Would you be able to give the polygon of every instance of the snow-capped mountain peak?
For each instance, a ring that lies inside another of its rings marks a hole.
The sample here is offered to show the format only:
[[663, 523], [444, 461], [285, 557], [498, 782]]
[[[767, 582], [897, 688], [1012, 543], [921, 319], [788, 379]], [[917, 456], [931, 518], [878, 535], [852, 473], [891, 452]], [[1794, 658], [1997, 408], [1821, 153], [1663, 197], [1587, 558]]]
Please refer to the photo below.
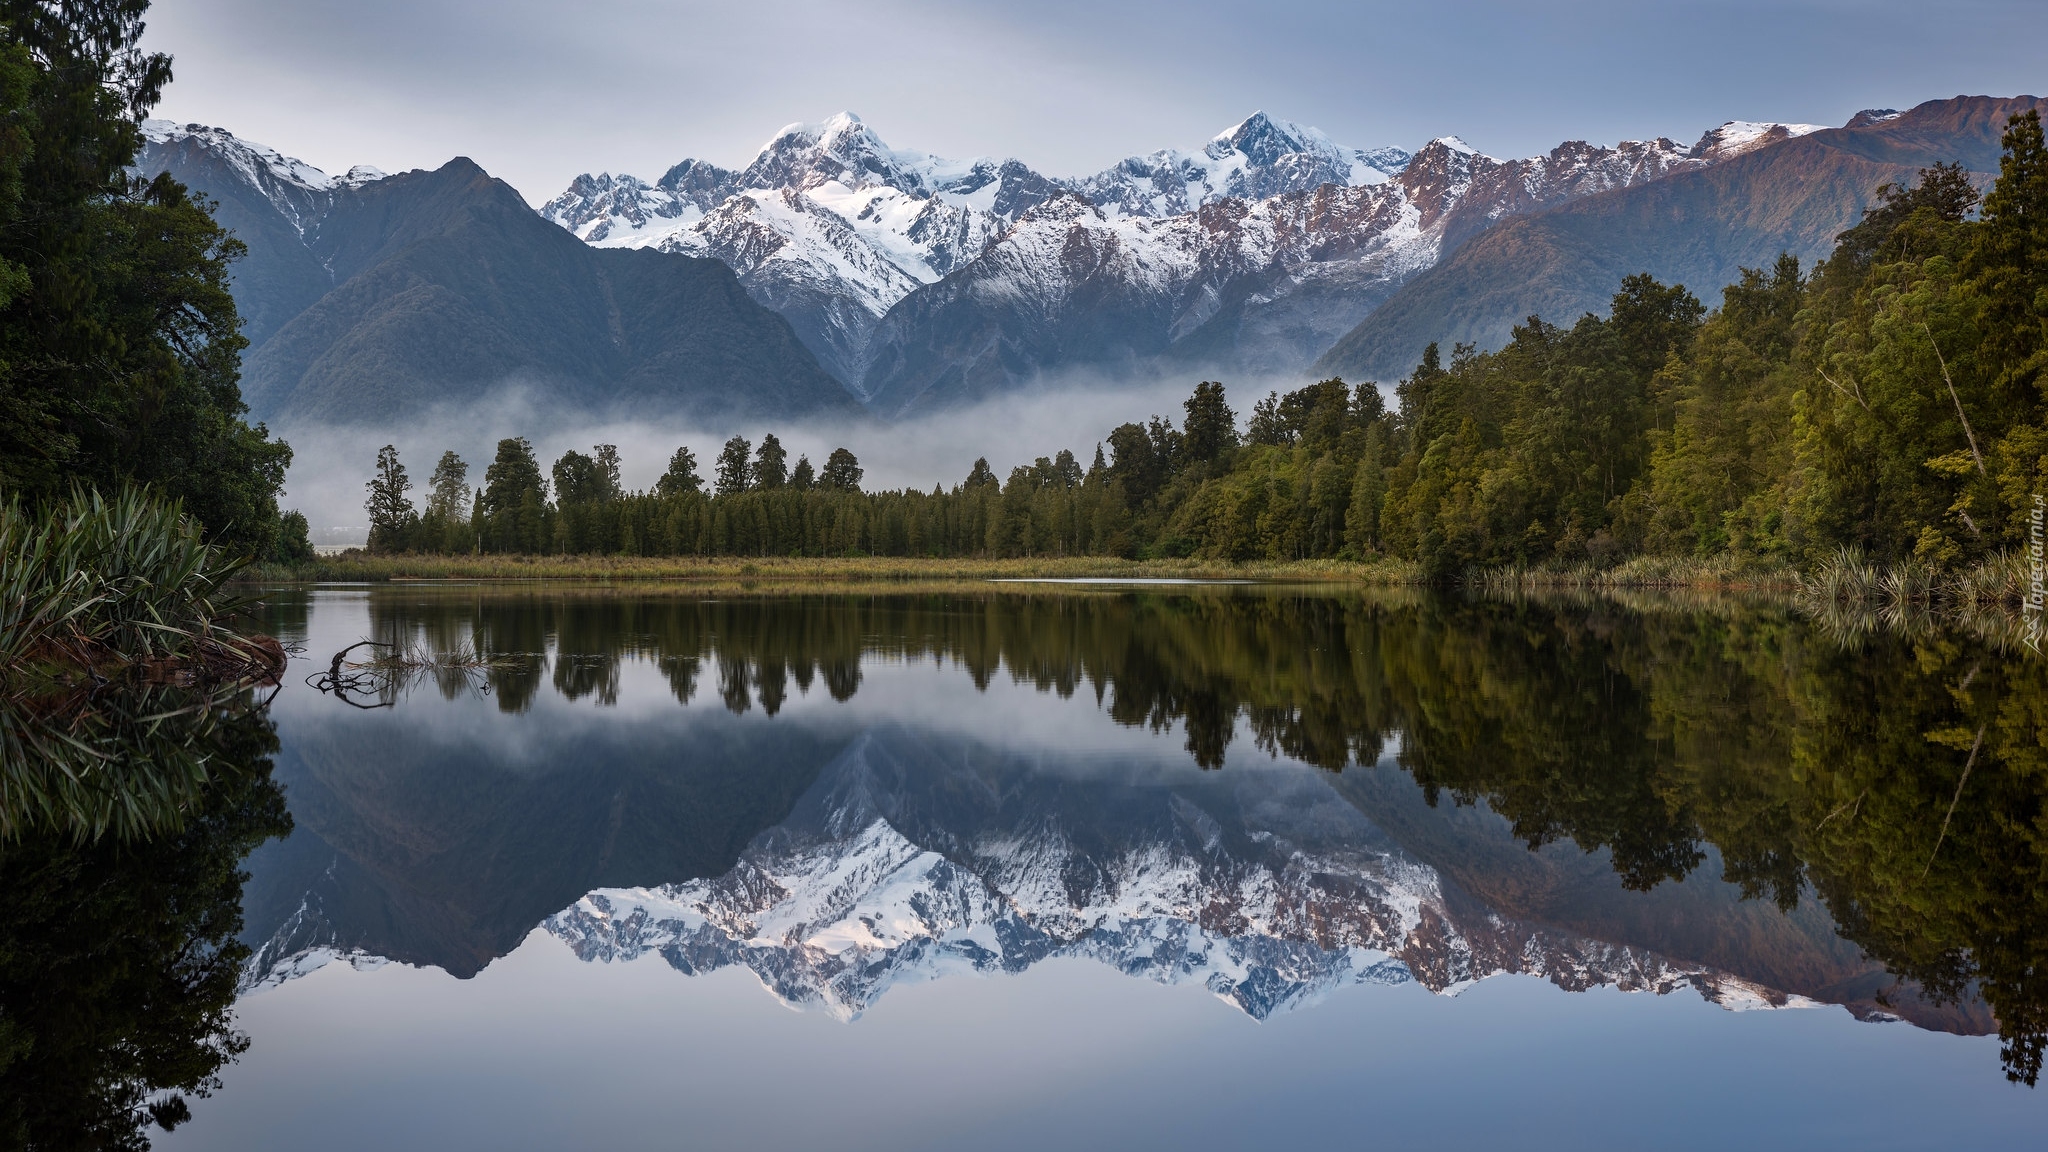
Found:
[[1270, 116], [1261, 110], [1211, 138], [1197, 153], [1168, 149], [1126, 159], [1090, 177], [1066, 182], [1115, 216], [1165, 217], [1183, 214], [1225, 198], [1262, 199], [1291, 192], [1307, 192], [1325, 184], [1352, 187], [1382, 183], [1403, 169], [1410, 155], [1401, 149], [1383, 148], [1369, 151], [1338, 146], [1319, 130]]
[[154, 119], [143, 122], [142, 129], [146, 147], [157, 152], [190, 151], [195, 157], [226, 165], [237, 180], [270, 201], [302, 233], [326, 210], [336, 189], [356, 188], [385, 178], [385, 173], [366, 165], [356, 166], [340, 177], [331, 176], [303, 160], [289, 157], [268, 146], [241, 139], [225, 129], [193, 123], [184, 124]]
[[[1730, 122], [1690, 149], [1665, 138], [1606, 147], [1570, 140], [1544, 156], [1502, 161], [1451, 134], [1415, 151], [1342, 147], [1320, 130], [1257, 111], [1189, 151], [1166, 149], [1125, 159], [1089, 177], [1052, 180], [1016, 160], [951, 160], [891, 146], [851, 111], [781, 128], [740, 172], [686, 159], [653, 183], [628, 175], [580, 176], [541, 213], [592, 244], [642, 247], [716, 258], [730, 265], [755, 299], [782, 313], [820, 362], [865, 402], [885, 408], [924, 403], [925, 380], [976, 377], [966, 364], [915, 365], [930, 342], [904, 334], [948, 311], [1058, 320], [1072, 301], [1095, 299], [1093, 319], [1074, 321], [1094, 332], [1108, 300], [1131, 311], [1113, 327], [1156, 352], [1218, 321], [1212, 341], [1243, 349], [1243, 332], [1257, 331], [1277, 342], [1237, 357], [1245, 371], [1298, 371], [1406, 280], [1498, 220], [1711, 164], [1814, 129], [1810, 126]], [[1011, 355], [1040, 330], [1020, 319], [1018, 330], [941, 341], [945, 348], [1003, 349], [996, 387], [1053, 365], [1038, 354]], [[1044, 355], [1071, 356], [1077, 341], [1048, 336]], [[898, 305], [927, 289], [915, 316], [894, 317]]]
[[1862, 109], [1843, 126], [1850, 129], [1871, 127], [1899, 119], [1904, 114], [1896, 109], [1884, 108]]
[[842, 111], [817, 124], [796, 123], [785, 127], [761, 149], [756, 158], [736, 181], [741, 189], [810, 189], [834, 180], [853, 190], [876, 183], [912, 194], [926, 193], [922, 170], [931, 159], [917, 154], [900, 154], [886, 145], [858, 116]]
[[[305, 161], [285, 156], [273, 148], [239, 138], [225, 129], [198, 124], [178, 124], [171, 121], [153, 119], [144, 121], [142, 128], [145, 140], [151, 144], [172, 145], [190, 139], [231, 163], [250, 184], [257, 185], [274, 182], [312, 191], [326, 191], [335, 186], [337, 180]], [[359, 184], [385, 175], [365, 165], [350, 170], [349, 177]], [[357, 178], [360, 172], [368, 178]]]
[[788, 124], [766, 143], [745, 169], [735, 172], [692, 159], [678, 163], [653, 184], [629, 175], [582, 175], [540, 212], [591, 244], [655, 249], [720, 259], [732, 266], [756, 298], [790, 317], [819, 361], [858, 392], [867, 334], [886, 309], [919, 286], [933, 282], [976, 258], [1013, 221], [1059, 188], [1016, 160], [953, 160], [891, 147], [855, 114], [843, 111], [820, 122]]
[[1283, 156], [1293, 153], [1335, 150], [1335, 145], [1318, 130], [1271, 118], [1262, 110], [1212, 138], [1204, 152], [1213, 159], [1220, 159], [1236, 151], [1254, 163], [1269, 166]]
[[1825, 125], [1730, 121], [1705, 132], [1689, 154], [1695, 158], [1718, 162], [1727, 160], [1770, 145], [1825, 129]]

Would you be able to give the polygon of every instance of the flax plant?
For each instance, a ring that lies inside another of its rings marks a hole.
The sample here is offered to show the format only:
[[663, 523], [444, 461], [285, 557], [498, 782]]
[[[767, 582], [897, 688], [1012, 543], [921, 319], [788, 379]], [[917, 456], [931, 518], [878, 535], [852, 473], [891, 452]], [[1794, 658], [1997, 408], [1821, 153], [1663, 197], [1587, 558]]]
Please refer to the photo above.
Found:
[[178, 824], [219, 764], [223, 727], [253, 709], [252, 687], [281, 673], [285, 654], [269, 638], [238, 636], [224, 622], [241, 604], [220, 591], [239, 565], [207, 544], [176, 502], [160, 503], [145, 489], [125, 486], [109, 496], [79, 489], [61, 503], [31, 513], [14, 500], [0, 506], [0, 839], [12, 839], [31, 826], [67, 828], [82, 838], [139, 836]]

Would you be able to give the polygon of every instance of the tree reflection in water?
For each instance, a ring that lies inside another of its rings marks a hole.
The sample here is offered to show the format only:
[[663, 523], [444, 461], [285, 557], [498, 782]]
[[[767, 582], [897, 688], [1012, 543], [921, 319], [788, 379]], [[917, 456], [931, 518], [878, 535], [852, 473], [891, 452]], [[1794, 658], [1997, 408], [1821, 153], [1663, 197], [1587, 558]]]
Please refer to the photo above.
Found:
[[[835, 700], [857, 692], [864, 658], [925, 658], [957, 666], [984, 687], [999, 673], [1064, 697], [1089, 690], [1116, 722], [1162, 731], [1178, 727], [1196, 764], [1222, 769], [1235, 739], [1333, 771], [1379, 761], [1385, 747], [1435, 802], [1487, 805], [1532, 848], [1563, 840], [1605, 855], [1626, 887], [1642, 890], [1689, 876], [1713, 858], [1745, 895], [1789, 909], [1817, 896], [1844, 935], [1898, 978], [1871, 994], [1877, 1003], [1985, 1004], [1997, 1015], [2007, 1076], [2033, 1085], [2041, 1072], [2048, 931], [2048, 668], [1992, 629], [1818, 627], [1778, 603], [1614, 597], [1489, 600], [1408, 592], [1334, 593], [1319, 590], [1044, 592], [945, 589], [911, 594], [790, 593], [689, 596], [535, 593], [371, 600], [377, 638], [496, 655], [490, 678], [500, 709], [525, 710], [552, 675], [558, 693], [610, 702], [620, 660], [645, 659], [664, 669], [678, 701], [689, 704], [708, 673], [725, 708], [776, 712], [794, 681], [821, 679]], [[1477, 892], [1500, 882], [1460, 875]]]
[[282, 795], [269, 776], [276, 735], [258, 700], [241, 688], [212, 693], [133, 689], [105, 692], [89, 700], [90, 716], [0, 716], [0, 727], [58, 724], [86, 749], [85, 768], [9, 749], [0, 798], [9, 834], [0, 845], [0, 1146], [34, 1148], [146, 1148], [148, 1127], [171, 1128], [190, 1116], [187, 1095], [205, 1095], [218, 1085], [219, 1070], [247, 1046], [233, 1029], [231, 1012], [246, 948], [236, 940], [242, 926], [242, 858], [258, 844], [290, 828]]

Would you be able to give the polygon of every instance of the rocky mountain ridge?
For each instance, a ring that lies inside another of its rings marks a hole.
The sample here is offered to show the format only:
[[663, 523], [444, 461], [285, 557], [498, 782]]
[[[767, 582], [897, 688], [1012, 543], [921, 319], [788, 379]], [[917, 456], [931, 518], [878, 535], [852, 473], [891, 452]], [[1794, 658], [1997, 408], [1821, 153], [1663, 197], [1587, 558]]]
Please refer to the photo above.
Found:
[[1767, 268], [1781, 252], [1796, 255], [1807, 267], [1831, 253], [1837, 236], [1855, 224], [1881, 184], [1911, 185], [1929, 164], [1959, 162], [1987, 186], [1999, 168], [2000, 141], [2008, 115], [2048, 105], [2035, 97], [1962, 96], [1925, 102], [1909, 110], [1868, 109], [1838, 128], [1730, 123], [1707, 134], [1688, 154], [1709, 163], [1671, 170], [1668, 178], [1560, 202], [1543, 211], [1516, 214], [1451, 249], [1386, 304], [1337, 337], [1309, 369], [1310, 373], [1390, 381], [1408, 373], [1429, 343], [1497, 348], [1531, 314], [1562, 324], [1587, 311], [1604, 312], [1622, 277], [1642, 271], [1688, 287], [1711, 308], [1744, 267]]
[[1425, 144], [1391, 179], [1349, 186], [1327, 183], [1258, 200], [1221, 197], [1188, 214], [1163, 217], [1122, 215], [1072, 195], [1027, 211], [971, 265], [904, 298], [876, 325], [863, 392], [872, 409], [888, 417], [1014, 389], [1051, 370], [1080, 368], [1107, 373], [1140, 373], [1152, 362], [1191, 372], [1262, 376], [1295, 374], [1412, 278], [1494, 223], [1583, 197], [1634, 186], [1719, 162], [1711, 149], [1687, 148], [1667, 139], [1605, 147], [1569, 142], [1543, 156], [1504, 161], [1482, 154], [1453, 136]]
[[141, 125], [146, 147], [158, 153], [192, 150], [207, 152], [230, 166], [246, 183], [258, 190], [304, 234], [332, 204], [332, 193], [338, 189], [359, 187], [385, 178], [387, 173], [368, 165], [356, 165], [340, 176], [331, 176], [304, 161], [284, 155], [267, 146], [240, 139], [225, 129], [194, 123], [182, 124], [152, 119]]
[[1207, 368], [1264, 374], [1298, 371], [1407, 279], [1496, 220], [1713, 163], [1815, 129], [1811, 125], [1733, 124], [1709, 131], [1691, 149], [1664, 138], [1604, 148], [1572, 141], [1541, 157], [1501, 162], [1447, 136], [1416, 152], [1342, 148], [1322, 133], [1259, 112], [1218, 134], [1199, 151], [1160, 150], [1079, 179], [1046, 178], [1015, 160], [948, 161], [890, 147], [852, 114], [783, 129], [741, 172], [685, 160], [652, 184], [631, 176], [584, 175], [540, 211], [589, 243], [706, 255], [731, 265], [754, 297], [784, 315], [825, 367], [884, 416], [1015, 387], [1049, 371], [1078, 367], [1121, 372], [1175, 351]]

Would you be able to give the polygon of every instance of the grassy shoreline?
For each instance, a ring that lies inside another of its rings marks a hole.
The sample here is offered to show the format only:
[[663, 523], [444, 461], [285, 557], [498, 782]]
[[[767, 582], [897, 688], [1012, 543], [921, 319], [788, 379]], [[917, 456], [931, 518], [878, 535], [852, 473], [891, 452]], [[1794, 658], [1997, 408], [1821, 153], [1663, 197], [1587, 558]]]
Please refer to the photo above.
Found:
[[1391, 559], [1364, 563], [1328, 560], [1242, 563], [1193, 559], [1135, 560], [1095, 557], [1008, 559], [949, 559], [870, 557], [798, 558], [693, 557], [372, 555], [351, 552], [294, 565], [258, 564], [237, 574], [241, 582], [563, 581], [584, 582], [729, 582], [741, 580], [863, 583], [938, 580], [1042, 579], [1253, 579], [1267, 581], [1340, 582], [1393, 585], [1419, 582], [1416, 566]]
[[[293, 565], [253, 564], [236, 575], [242, 583], [505, 581], [717, 583], [796, 581], [815, 583], [888, 583], [1022, 579], [1200, 579], [1357, 584], [1379, 586], [1420, 585], [1427, 582], [1419, 564], [1388, 558], [1362, 562], [1331, 559], [1239, 562], [1209, 559], [1127, 559], [1115, 557], [957, 558], [851, 557], [631, 557], [592, 555], [376, 555], [354, 550]], [[1483, 589], [1624, 587], [1789, 592], [1801, 586], [1798, 573], [1788, 567], [1740, 563], [1722, 558], [1706, 560], [1641, 558], [1608, 570], [1589, 567], [1474, 570], [1458, 583]]]
[[[1429, 581], [1415, 562], [1385, 558], [1364, 562], [1332, 560], [1234, 562], [1208, 559], [1133, 560], [1111, 557], [966, 558], [844, 557], [634, 557], [591, 555], [376, 555], [354, 550], [293, 565], [252, 564], [235, 575], [236, 583], [407, 582], [522, 582], [738, 585], [801, 583], [816, 585], [906, 584], [1011, 580], [1247, 580], [1276, 583], [1322, 583], [1386, 587], [1426, 585]], [[1782, 562], [1733, 557], [1635, 557], [1611, 567], [1545, 565], [1472, 569], [1452, 583], [1472, 591], [1498, 595], [1547, 590], [1656, 590], [1789, 596], [1809, 603], [1941, 607], [2019, 615], [2029, 576], [2022, 556], [2001, 554], [1967, 570], [1939, 573], [1910, 563], [1892, 566], [1872, 564], [1847, 549], [1805, 573]]]

